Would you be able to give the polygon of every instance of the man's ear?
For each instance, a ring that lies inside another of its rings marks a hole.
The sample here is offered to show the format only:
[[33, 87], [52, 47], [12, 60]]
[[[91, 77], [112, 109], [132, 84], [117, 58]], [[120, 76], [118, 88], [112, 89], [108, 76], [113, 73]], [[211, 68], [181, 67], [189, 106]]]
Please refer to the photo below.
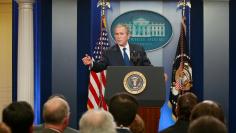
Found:
[[70, 125], [69, 124], [69, 116], [66, 116], [63, 121], [63, 124], [66, 126]]
[[130, 33], [129, 35], [128, 33], [128, 39], [132, 38], [131, 37]]
[[34, 129], [34, 125], [32, 123], [32, 125], [29, 129], [29, 133], [33, 133]]

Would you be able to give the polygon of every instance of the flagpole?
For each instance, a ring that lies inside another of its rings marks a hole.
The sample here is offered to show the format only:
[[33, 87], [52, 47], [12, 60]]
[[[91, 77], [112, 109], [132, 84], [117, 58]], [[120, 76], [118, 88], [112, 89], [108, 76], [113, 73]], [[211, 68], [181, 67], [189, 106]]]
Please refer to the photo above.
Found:
[[[186, 20], [187, 19], [189, 20], [185, 22], [186, 26], [188, 21], [188, 28], [185, 32], [186, 35], [188, 33], [188, 37], [187, 35], [188, 39], [189, 51], [188, 52], [190, 55], [190, 49], [191, 49], [190, 45], [191, 47], [190, 42], [191, 42], [190, 38], [191, 34], [190, 30], [191, 26], [190, 27], [191, 23], [190, 17], [191, 13], [190, 15], [191, 4], [190, 0], [189, 1], [185, 0], [180, 0], [177, 5], [177, 7], [182, 9], [181, 13], [182, 11], [182, 19], [184, 16]], [[188, 11], [188, 18], [186, 18], [186, 12]], [[189, 10], [186, 10], [187, 8], [185, 7], [188, 7]], [[188, 32], [187, 31], [188, 29]]]
[[[97, 7], [101, 7], [101, 12], [100, 27], [100, 39], [102, 36], [102, 31], [104, 30], [103, 28], [103, 24], [104, 24], [104, 27], [106, 27], [106, 23], [104, 23], [106, 20], [105, 17], [105, 10], [106, 8], [110, 8], [110, 2], [107, 0], [99, 0], [97, 4]], [[103, 100], [102, 96], [103, 92], [102, 94], [102, 84], [100, 84], [99, 85], [99, 105], [98, 105], [100, 109], [103, 108], [103, 103], [104, 105], [102, 98]], [[102, 75], [103, 77], [102, 73], [100, 73], [99, 80], [100, 83], [102, 82], [102, 77], [103, 79]], [[104, 47], [102, 45], [101, 44], [100, 48]]]
[[[181, 24], [180, 39], [180, 57], [181, 55], [180, 65], [177, 71], [176, 72], [178, 76], [178, 78], [180, 81], [180, 85], [182, 89], [179, 90], [180, 94], [180, 95], [184, 94], [186, 90], [184, 88], [185, 86], [183, 82], [182, 84], [182, 80], [181, 77], [183, 76], [181, 76], [184, 71], [184, 63], [183, 59], [185, 55], [184, 55], [183, 51], [183, 47], [182, 45], [184, 44], [183, 35], [184, 34], [186, 38], [187, 31], [186, 22], [186, 7], [192, 8], [191, 7], [190, 1], [187, 2], [186, 0], [182, 0], [178, 2], [177, 6], [179, 9], [183, 9], [181, 11], [182, 15], [181, 20]], [[189, 37], [190, 39], [190, 36]], [[189, 51], [188, 52], [189, 54]]]

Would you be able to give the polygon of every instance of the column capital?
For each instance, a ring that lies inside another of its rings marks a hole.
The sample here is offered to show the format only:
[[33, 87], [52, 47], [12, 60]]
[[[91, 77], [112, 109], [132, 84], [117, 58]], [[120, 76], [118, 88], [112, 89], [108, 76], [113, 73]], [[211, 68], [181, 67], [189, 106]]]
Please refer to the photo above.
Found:
[[19, 4], [30, 3], [32, 4], [36, 1], [34, 0], [14, 0]]
[[36, 1], [34, 0], [15, 0], [18, 4], [19, 5], [19, 9], [32, 9], [33, 7], [33, 3]]

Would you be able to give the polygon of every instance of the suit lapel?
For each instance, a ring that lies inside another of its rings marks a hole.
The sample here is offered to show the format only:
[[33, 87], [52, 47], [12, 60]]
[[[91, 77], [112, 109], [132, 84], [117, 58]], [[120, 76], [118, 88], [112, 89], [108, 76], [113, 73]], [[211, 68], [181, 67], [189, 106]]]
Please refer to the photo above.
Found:
[[132, 58], [133, 54], [132, 56], [133, 51], [135, 51], [135, 49], [134, 45], [130, 44], [129, 43], [130, 51], [130, 61], [133, 67], [134, 65]]
[[120, 63], [120, 65], [123, 66], [125, 65], [122, 54], [118, 45], [116, 43], [115, 51], [114, 49], [115, 60], [118, 60], [116, 61], [118, 66]]

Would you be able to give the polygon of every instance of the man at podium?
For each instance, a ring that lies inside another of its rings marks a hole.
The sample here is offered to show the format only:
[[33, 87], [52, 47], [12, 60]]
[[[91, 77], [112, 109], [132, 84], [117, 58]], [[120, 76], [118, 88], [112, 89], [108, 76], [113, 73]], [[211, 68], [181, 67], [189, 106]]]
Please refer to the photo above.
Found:
[[86, 54], [84, 58], [82, 60], [85, 65], [90, 65], [92, 71], [99, 72], [107, 68], [107, 66], [151, 66], [151, 63], [148, 57], [147, 56], [145, 51], [143, 47], [139, 45], [129, 44], [128, 41], [129, 37], [130, 39], [130, 35], [128, 26], [122, 24], [118, 24], [115, 28], [114, 33], [115, 41], [116, 45], [112, 46], [103, 52], [102, 57], [99, 62], [93, 62], [92, 58], [88, 55]]
[[[102, 53], [100, 61], [93, 61], [91, 57], [86, 54], [82, 60], [85, 65], [90, 65], [91, 71], [100, 72], [105, 69], [107, 70], [106, 81], [106, 92], [104, 97], [109, 100], [112, 96], [118, 92], [128, 92], [134, 95], [134, 94], [141, 106], [140, 109], [140, 113], [145, 122], [145, 126], [147, 127], [147, 133], [153, 133], [157, 131], [156, 127], [159, 117], [160, 108], [163, 104], [165, 100], [165, 89], [164, 79], [162, 76], [164, 71], [163, 67], [141, 67], [143, 66], [152, 66], [152, 65], [143, 47], [139, 45], [128, 44], [128, 41], [130, 37], [129, 29], [126, 25], [118, 24], [114, 30], [115, 45], [109, 48]], [[140, 81], [138, 85], [133, 82], [134, 78], [138, 78], [141, 77], [141, 81], [149, 81], [147, 82], [141, 82]], [[119, 67], [121, 66], [134, 66], [132, 67]], [[108, 69], [106, 68], [109, 66], [115, 66]], [[131, 88], [133, 93], [130, 92]], [[139, 65], [140, 67], [134, 67]], [[136, 75], [136, 70], [138, 72]], [[167, 79], [167, 76], [164, 77]], [[133, 87], [137, 87], [134, 89]]]

